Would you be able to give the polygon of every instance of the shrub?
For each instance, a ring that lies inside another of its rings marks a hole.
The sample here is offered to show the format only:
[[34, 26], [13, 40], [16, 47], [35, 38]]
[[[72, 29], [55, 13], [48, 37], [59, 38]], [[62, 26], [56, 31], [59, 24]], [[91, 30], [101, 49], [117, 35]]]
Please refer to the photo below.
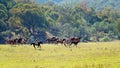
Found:
[[102, 41], [103, 42], [107, 42], [112, 40], [107, 36], [103, 37], [105, 38], [102, 38], [101, 42]]

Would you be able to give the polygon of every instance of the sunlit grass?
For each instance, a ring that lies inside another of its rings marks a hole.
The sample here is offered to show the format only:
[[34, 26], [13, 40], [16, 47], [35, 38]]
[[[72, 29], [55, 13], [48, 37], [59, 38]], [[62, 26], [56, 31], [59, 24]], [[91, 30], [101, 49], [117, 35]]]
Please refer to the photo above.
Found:
[[119, 41], [117, 42], [109, 42], [89, 43], [79, 43], [77, 48], [72, 46], [69, 48], [68, 46], [67, 48], [62, 45], [44, 44], [42, 45], [42, 49], [35, 49], [31, 46], [27, 45], [12, 46], [8, 45], [3, 46], [2, 44], [0, 47], [0, 68], [119, 68], [120, 66], [120, 43]]

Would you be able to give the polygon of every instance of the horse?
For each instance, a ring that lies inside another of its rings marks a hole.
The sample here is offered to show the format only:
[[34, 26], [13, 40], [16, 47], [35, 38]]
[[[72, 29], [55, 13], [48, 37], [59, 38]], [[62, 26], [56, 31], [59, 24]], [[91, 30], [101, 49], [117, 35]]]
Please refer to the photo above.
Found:
[[55, 42], [58, 44], [61, 43], [59, 44], [64, 44], [65, 47], [66, 45], [66, 39], [59, 39]]
[[36, 50], [36, 46], [38, 46], [38, 49], [40, 47], [41, 49], [41, 44], [42, 44], [44, 43], [40, 41], [36, 43], [32, 43], [29, 45], [33, 45], [33, 46]]
[[69, 42], [70, 46], [73, 44], [77, 47], [77, 45], [80, 41], [80, 38], [78, 37], [72, 37], [68, 39], [68, 44]]
[[45, 41], [48, 43], [57, 43], [57, 40], [60, 38], [54, 37], [50, 38], [49, 38]]
[[18, 39], [16, 38], [14, 39], [6, 39], [7, 44], [9, 44], [13, 45], [17, 43]]
[[29, 38], [23, 38], [22, 40], [22, 44], [27, 44], [29, 40]]

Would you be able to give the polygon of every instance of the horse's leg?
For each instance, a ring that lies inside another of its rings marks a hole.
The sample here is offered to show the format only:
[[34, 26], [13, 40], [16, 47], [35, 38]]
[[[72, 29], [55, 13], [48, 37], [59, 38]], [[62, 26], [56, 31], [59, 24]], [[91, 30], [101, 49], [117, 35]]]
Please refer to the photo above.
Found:
[[39, 47], [41, 48], [41, 44]]
[[39, 47], [41, 48], [41, 45], [39, 43], [38, 46]]
[[67, 44], [65, 43], [63, 43], [66, 48], [67, 46]]
[[37, 47], [38, 45], [38, 49], [40, 45], [38, 43]]
[[70, 42], [69, 47], [71, 47], [73, 43], [74, 42]]
[[35, 45], [33, 43], [33, 47], [36, 49]]
[[41, 47], [41, 45], [39, 44], [40, 49]]
[[77, 44], [79, 43], [74, 43], [74, 44], [77, 48]]

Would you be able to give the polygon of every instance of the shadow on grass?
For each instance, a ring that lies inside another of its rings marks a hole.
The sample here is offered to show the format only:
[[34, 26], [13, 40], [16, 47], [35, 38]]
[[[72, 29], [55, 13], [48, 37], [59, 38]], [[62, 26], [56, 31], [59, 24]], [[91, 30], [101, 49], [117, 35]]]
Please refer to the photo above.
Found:
[[44, 51], [44, 49], [40, 48], [36, 49], [36, 50], [40, 51]]

